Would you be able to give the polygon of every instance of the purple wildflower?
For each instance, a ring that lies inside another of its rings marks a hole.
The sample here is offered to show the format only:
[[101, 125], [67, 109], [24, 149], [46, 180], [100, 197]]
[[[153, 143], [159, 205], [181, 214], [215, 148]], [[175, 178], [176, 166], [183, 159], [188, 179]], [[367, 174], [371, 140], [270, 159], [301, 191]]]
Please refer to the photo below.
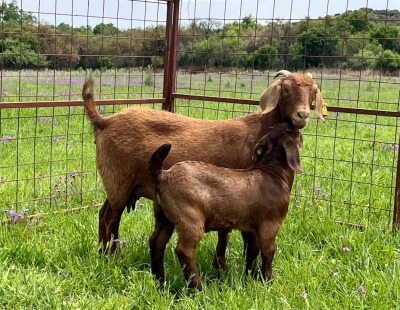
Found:
[[76, 174], [75, 176], [75, 173], [71, 173], [70, 176], [74, 178], [75, 178]]
[[365, 287], [361, 286], [358, 288], [358, 292], [363, 293], [364, 293], [364, 288]]
[[118, 244], [120, 241], [119, 239], [115, 239], [113, 242]]
[[343, 202], [346, 203], [347, 203], [347, 199], [344, 199]]
[[88, 174], [88, 172], [84, 172], [84, 175], [87, 176]]
[[351, 250], [347, 247], [343, 247], [343, 251], [345, 252], [349, 252]]
[[25, 216], [28, 214], [29, 209], [25, 209], [23, 212]]
[[300, 298], [304, 298], [308, 295], [306, 291], [304, 291], [300, 294]]
[[138, 205], [141, 207], [143, 207], [145, 205], [142, 203]]
[[79, 173], [79, 169], [78, 168], [75, 172], [75, 173]]
[[97, 201], [95, 200], [93, 200], [93, 204], [97, 204]]
[[125, 240], [123, 240], [122, 243], [125, 244], [128, 242]]
[[5, 210], [7, 209], [3, 210], [3, 212], [8, 213], [9, 213], [9, 210]]
[[309, 200], [307, 203], [307, 206], [311, 205], [310, 204]]
[[338, 238], [342, 240], [344, 237], [343, 235]]
[[113, 253], [109, 255], [112, 257], [115, 255]]

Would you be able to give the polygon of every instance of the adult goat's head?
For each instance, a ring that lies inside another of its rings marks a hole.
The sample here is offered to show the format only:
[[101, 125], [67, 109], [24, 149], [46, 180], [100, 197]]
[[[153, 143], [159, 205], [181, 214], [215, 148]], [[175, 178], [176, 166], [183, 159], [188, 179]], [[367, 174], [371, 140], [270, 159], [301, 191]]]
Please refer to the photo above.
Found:
[[304, 75], [290, 72], [285, 70], [280, 70], [274, 78], [280, 76], [284, 77], [270, 85], [262, 94], [260, 100], [260, 105], [263, 113], [267, 113], [275, 108], [279, 108], [283, 119], [291, 122], [298, 129], [304, 128], [307, 124], [310, 112], [310, 108], [313, 101], [315, 100], [315, 113], [321, 120], [325, 121], [322, 111], [323, 98], [318, 87], [314, 82], [310, 73]]

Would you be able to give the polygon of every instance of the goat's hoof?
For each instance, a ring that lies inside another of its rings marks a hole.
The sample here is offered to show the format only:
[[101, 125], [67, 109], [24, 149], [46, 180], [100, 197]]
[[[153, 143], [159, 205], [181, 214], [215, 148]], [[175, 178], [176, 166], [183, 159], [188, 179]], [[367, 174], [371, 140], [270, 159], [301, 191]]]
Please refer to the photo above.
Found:
[[216, 258], [214, 258], [212, 265], [214, 269], [216, 269], [218, 272], [221, 268], [224, 272], [228, 273], [229, 272], [229, 268], [227, 267], [226, 263]]

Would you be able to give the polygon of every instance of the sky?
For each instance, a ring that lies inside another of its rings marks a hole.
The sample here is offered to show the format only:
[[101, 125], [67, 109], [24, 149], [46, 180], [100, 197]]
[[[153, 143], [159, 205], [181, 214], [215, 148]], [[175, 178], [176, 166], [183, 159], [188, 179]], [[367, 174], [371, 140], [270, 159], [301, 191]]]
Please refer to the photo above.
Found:
[[[303, 19], [307, 16], [314, 18], [342, 13], [348, 10], [353, 10], [367, 7], [375, 9], [396, 9], [400, 11], [400, 0], [181, 0], [181, 17], [183, 24], [191, 19], [214, 19], [222, 23], [240, 19], [251, 14], [260, 24], [265, 24], [274, 19]], [[112, 23], [122, 29], [127, 29], [165, 23], [166, 9], [166, 2], [141, 0], [137, 1], [121, 0], [17, 0], [17, 5], [25, 11], [29, 11], [40, 20], [52, 24], [59, 24], [63, 22], [76, 27], [88, 24], [94, 26], [100, 23]]]

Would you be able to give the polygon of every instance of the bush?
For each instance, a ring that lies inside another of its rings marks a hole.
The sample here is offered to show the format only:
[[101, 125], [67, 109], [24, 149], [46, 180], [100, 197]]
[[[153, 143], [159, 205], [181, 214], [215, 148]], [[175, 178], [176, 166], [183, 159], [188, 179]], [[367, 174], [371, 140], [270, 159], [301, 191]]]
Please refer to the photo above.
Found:
[[106, 69], [109, 69], [113, 67], [113, 64], [110, 58], [108, 57], [99, 57], [97, 60], [98, 67], [102, 70], [100, 71], [102, 71]]
[[153, 68], [159, 68], [163, 67], [164, 63], [164, 58], [160, 56], [152, 56], [151, 59], [151, 64]]
[[146, 86], [150, 86], [153, 87], [154, 85], [154, 71], [152, 65], [148, 65], [145, 71], [145, 79], [144, 83]]

